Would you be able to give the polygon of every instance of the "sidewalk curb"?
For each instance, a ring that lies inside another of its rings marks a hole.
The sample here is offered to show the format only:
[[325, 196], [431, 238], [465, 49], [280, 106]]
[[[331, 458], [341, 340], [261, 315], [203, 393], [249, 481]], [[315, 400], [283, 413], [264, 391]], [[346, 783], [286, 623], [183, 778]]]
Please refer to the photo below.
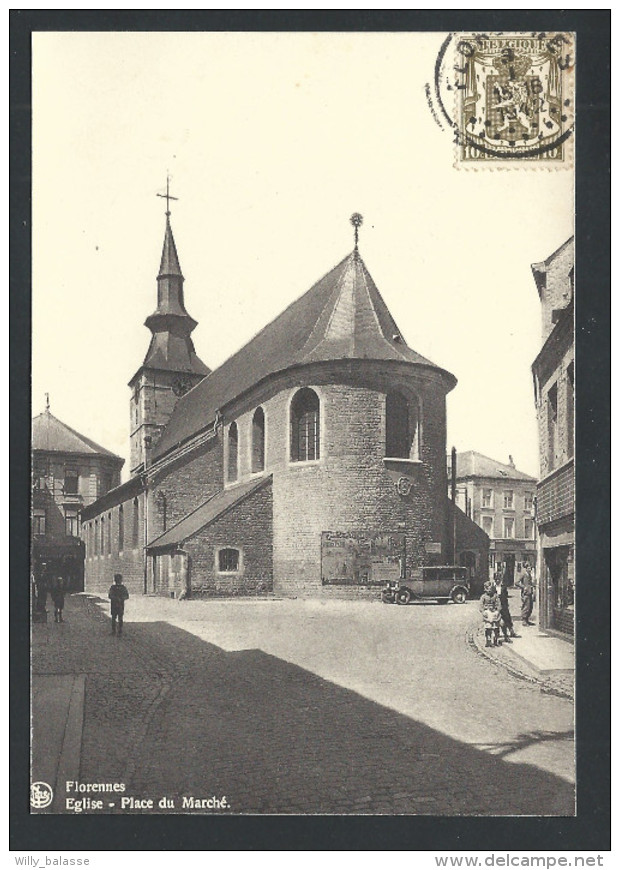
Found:
[[533, 686], [537, 686], [542, 693], [556, 696], [569, 700], [574, 701], [574, 693], [552, 684], [550, 680], [527, 673], [520, 669], [514, 664], [487, 651], [476, 639], [481, 636], [480, 627], [474, 627], [467, 630], [466, 635], [466, 639], [469, 646], [480, 656], [494, 664], [503, 668], [515, 677], [529, 683]]

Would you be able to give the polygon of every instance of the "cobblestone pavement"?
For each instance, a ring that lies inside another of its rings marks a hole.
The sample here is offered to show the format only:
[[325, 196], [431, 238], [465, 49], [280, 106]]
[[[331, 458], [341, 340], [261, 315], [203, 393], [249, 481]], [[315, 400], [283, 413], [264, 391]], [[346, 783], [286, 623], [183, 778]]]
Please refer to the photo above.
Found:
[[[68, 600], [65, 625], [34, 626], [33, 667], [39, 673], [86, 673], [86, 702], [80, 778], [86, 782], [126, 782], [128, 795], [154, 799], [154, 811], [183, 812], [182, 797], [226, 798], [228, 813], [372, 813], [450, 815], [573, 815], [573, 708], [570, 700], [546, 694], [477, 654], [466, 639], [478, 617], [476, 603], [398, 607], [373, 602], [315, 601], [172, 601], [149, 598], [131, 598], [124, 637], [111, 637], [109, 622], [93, 599], [74, 595]], [[174, 808], [156, 809], [163, 796], [174, 802]]]

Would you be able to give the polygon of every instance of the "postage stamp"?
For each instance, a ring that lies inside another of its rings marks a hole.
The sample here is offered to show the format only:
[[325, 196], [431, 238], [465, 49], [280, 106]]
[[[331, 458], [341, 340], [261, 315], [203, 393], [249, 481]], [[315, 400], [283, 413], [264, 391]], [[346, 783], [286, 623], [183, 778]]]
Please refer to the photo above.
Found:
[[569, 33], [500, 33], [496, 34], [460, 33], [445, 41], [436, 68], [436, 97], [447, 118], [451, 113], [451, 125], [455, 134], [456, 166], [491, 166], [529, 163], [550, 168], [572, 166], [574, 126], [574, 99], [575, 37]]

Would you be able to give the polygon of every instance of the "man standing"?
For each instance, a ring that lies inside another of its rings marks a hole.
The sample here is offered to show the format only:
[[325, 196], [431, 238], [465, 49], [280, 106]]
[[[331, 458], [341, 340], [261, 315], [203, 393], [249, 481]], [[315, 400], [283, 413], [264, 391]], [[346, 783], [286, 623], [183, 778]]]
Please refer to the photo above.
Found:
[[533, 608], [535, 588], [531, 568], [527, 562], [524, 566], [524, 572], [520, 578], [516, 585], [521, 589], [521, 618], [523, 626], [530, 626], [534, 624], [530, 619]]
[[108, 596], [111, 602], [112, 634], [116, 635], [116, 624], [118, 619], [118, 636], [122, 635], [124, 609], [124, 605], [129, 596], [128, 590], [122, 583], [122, 575], [119, 573], [114, 575], [114, 582], [109, 591]]

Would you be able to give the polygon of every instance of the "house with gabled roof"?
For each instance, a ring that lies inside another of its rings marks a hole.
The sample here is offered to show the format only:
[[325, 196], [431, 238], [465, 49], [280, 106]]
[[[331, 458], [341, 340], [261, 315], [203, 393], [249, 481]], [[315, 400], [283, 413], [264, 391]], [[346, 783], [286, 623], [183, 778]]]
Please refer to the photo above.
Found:
[[[144, 362], [131, 381], [131, 479], [83, 512], [87, 589], [106, 590], [113, 572], [122, 572], [130, 590], [177, 596], [251, 594], [263, 592], [298, 595], [368, 594], [399, 572], [412, 577], [425, 565], [450, 561], [451, 510], [446, 494], [446, 395], [456, 384], [455, 377], [408, 346], [358, 251], [357, 232], [361, 218], [354, 216], [355, 249], [213, 372], [197, 358], [190, 335], [196, 323], [185, 311], [182, 274], [167, 212], [156, 312], [145, 321], [153, 336]], [[101, 553], [101, 521], [114, 531], [111, 552]]]
[[123, 459], [70, 427], [52, 414], [48, 397], [44, 412], [33, 418], [32, 426], [31, 568], [35, 580], [46, 582], [59, 573], [64, 579], [69, 589], [80, 590], [83, 585], [84, 561], [84, 546], [80, 536], [80, 512], [88, 505], [93, 503], [107, 491], [119, 485]]
[[[535, 514], [536, 478], [517, 469], [511, 455], [508, 463], [503, 463], [476, 451], [471, 450], [456, 453], [456, 503], [466, 515], [485, 531], [490, 540], [489, 553], [489, 574], [492, 578], [497, 569], [501, 570], [506, 582], [510, 585], [521, 574], [525, 563], [536, 566], [536, 535]], [[451, 460], [449, 460], [449, 472], [451, 475]]]

